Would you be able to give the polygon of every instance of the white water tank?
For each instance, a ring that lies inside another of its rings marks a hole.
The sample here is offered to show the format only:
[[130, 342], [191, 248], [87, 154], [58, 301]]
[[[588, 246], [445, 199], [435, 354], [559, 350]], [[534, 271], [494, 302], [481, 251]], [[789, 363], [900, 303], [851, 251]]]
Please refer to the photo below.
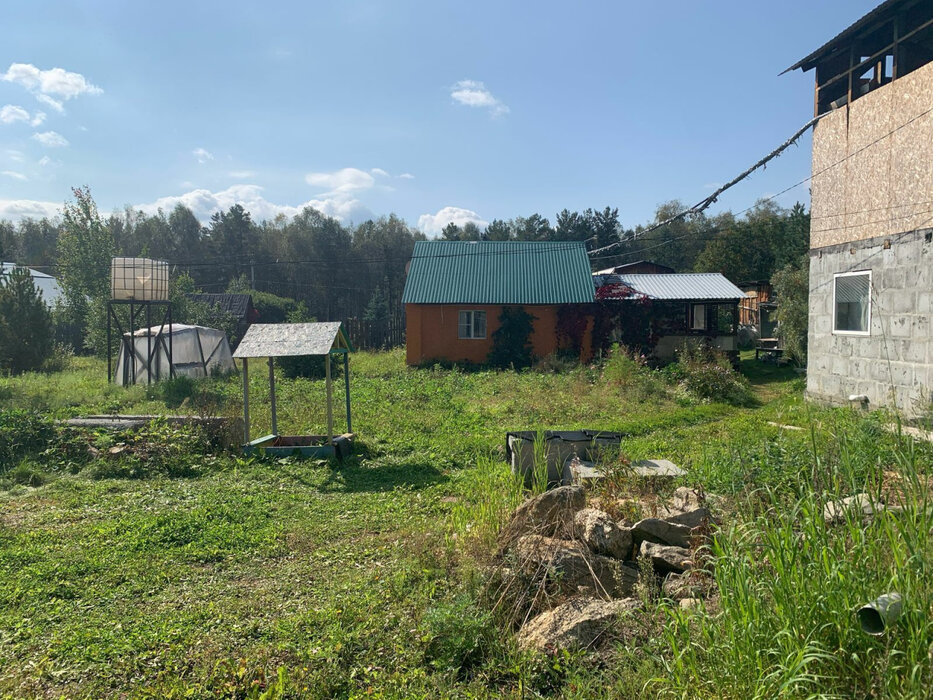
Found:
[[143, 258], [132, 258], [118, 257], [112, 259], [111, 280], [112, 300], [158, 301], [166, 301], [169, 297], [169, 274], [167, 262]]

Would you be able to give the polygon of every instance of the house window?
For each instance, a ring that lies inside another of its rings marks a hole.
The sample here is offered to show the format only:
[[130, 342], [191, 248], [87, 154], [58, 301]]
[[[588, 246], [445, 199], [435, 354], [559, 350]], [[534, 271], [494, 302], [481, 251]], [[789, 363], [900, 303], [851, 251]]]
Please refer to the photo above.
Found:
[[706, 330], [707, 326], [706, 321], [706, 305], [702, 304], [693, 304], [691, 308], [691, 321], [690, 328], [693, 330]]
[[865, 271], [851, 273], [841, 273], [834, 276], [834, 312], [833, 329], [834, 333], [868, 335], [870, 331], [871, 303], [871, 271]]
[[458, 336], [461, 339], [482, 339], [486, 337], [486, 311], [459, 311]]

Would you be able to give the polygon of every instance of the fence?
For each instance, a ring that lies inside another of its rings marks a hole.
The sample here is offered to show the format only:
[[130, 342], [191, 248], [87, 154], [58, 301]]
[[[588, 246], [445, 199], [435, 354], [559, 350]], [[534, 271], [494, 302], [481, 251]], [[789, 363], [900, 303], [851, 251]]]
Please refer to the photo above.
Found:
[[367, 320], [359, 318], [349, 318], [344, 321], [344, 325], [349, 335], [350, 340], [355, 349], [388, 349], [405, 345], [405, 322], [403, 314], [388, 319], [378, 320]]

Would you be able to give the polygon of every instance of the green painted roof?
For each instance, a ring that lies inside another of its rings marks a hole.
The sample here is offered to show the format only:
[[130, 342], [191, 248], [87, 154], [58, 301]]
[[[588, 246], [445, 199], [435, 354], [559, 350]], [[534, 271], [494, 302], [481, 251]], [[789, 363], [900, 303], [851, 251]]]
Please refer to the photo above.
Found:
[[419, 241], [415, 245], [403, 296], [403, 303], [422, 304], [559, 304], [592, 302], [594, 298], [594, 285], [584, 242]]

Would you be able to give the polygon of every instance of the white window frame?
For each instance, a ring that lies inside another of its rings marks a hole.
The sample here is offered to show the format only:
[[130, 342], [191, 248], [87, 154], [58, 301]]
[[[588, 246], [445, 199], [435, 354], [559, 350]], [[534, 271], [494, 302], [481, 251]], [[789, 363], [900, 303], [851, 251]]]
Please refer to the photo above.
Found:
[[[832, 322], [832, 335], [860, 336], [871, 336], [872, 305], [872, 271], [870, 270], [864, 270], [834, 274], [833, 279]], [[862, 276], [868, 275], [868, 311], [866, 325], [867, 329], [863, 331], [837, 330], [837, 308], [836, 299], [837, 279], [844, 277]]]
[[[487, 335], [487, 315], [485, 310], [458, 310], [458, 339], [470, 340], [475, 339], [486, 339]], [[477, 315], [482, 313], [483, 323], [483, 335], [477, 335]], [[462, 322], [464, 315], [468, 315], [469, 321], [469, 329], [470, 335], [463, 335], [462, 332], [463, 327], [468, 324]]]
[[[690, 331], [706, 331], [708, 328], [708, 308], [706, 304], [702, 303], [692, 303], [690, 307]], [[702, 326], [697, 326], [697, 307], [703, 308], [702, 317], [703, 322]]]

